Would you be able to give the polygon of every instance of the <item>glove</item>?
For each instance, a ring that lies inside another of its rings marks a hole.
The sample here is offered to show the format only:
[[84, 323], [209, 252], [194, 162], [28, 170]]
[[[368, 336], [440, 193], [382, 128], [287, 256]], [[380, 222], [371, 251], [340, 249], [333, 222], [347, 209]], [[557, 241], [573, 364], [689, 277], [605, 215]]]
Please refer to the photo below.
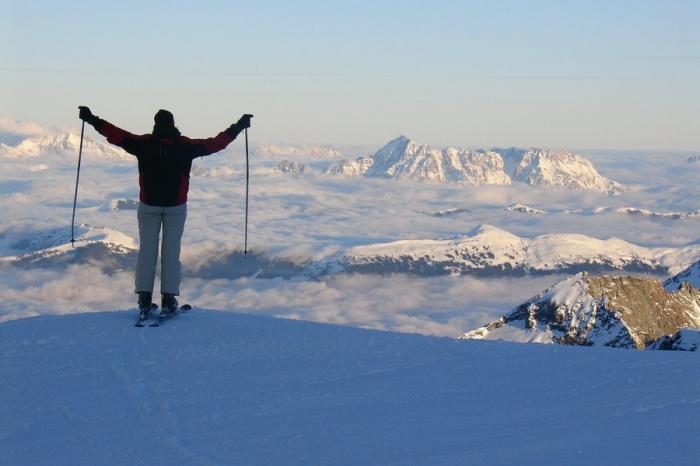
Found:
[[86, 106], [79, 106], [79, 118], [84, 121], [92, 125], [93, 125], [99, 120], [96, 116], [92, 114], [91, 110]]
[[242, 129], [250, 128], [251, 124], [251, 118], [254, 116], [251, 114], [244, 114], [238, 121], [236, 124], [237, 125]]
[[249, 114], [244, 114], [239, 120], [228, 128], [226, 132], [232, 139], [236, 139], [237, 135], [245, 129], [251, 127], [250, 119], [254, 116]]

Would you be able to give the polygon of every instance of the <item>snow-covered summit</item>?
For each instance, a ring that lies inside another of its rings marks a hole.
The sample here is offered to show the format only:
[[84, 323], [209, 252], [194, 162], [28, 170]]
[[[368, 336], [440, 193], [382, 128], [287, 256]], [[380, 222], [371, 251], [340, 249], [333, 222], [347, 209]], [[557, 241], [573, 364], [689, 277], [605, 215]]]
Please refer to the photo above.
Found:
[[487, 151], [477, 151], [473, 152], [465, 149], [448, 148], [444, 149], [434, 149], [426, 145], [420, 145], [404, 136], [400, 136], [382, 147], [373, 157], [373, 163], [366, 172], [366, 176], [375, 177], [405, 177], [417, 179], [424, 179], [443, 182], [447, 181], [464, 183], [470, 185], [493, 184], [510, 184], [510, 177], [504, 173], [503, 161], [498, 153]]
[[[13, 158], [35, 157], [47, 154], [68, 155], [73, 155], [77, 156], [80, 146], [80, 135], [71, 133], [49, 136], [30, 137], [25, 139], [15, 146], [9, 146], [4, 144], [0, 144], [0, 155]], [[106, 143], [84, 136], [83, 143], [83, 154], [87, 156], [102, 157], [127, 160], [134, 158], [121, 149]]]
[[[622, 185], [599, 174], [590, 161], [581, 156], [562, 150], [551, 151], [540, 149], [521, 150], [513, 148], [509, 149], [473, 150], [454, 148], [436, 149], [426, 145], [421, 145], [403, 135], [392, 140], [376, 152], [365, 175], [372, 177], [402, 177], [431, 180], [443, 182], [458, 182], [471, 185], [481, 185], [485, 184], [508, 185], [515, 181], [535, 186], [548, 186], [574, 190], [589, 190], [607, 194], [617, 194], [625, 190]], [[358, 170], [348, 170], [355, 174]]]
[[614, 347], [644, 349], [660, 338], [687, 327], [700, 327], [700, 296], [697, 290], [687, 285], [672, 293], [666, 291], [658, 280], [652, 278], [596, 276], [581, 273], [560, 282], [519, 306], [509, 314], [485, 326], [466, 333], [461, 339], [488, 339], [590, 346], [610, 346]]
[[609, 194], [620, 194], [624, 189], [622, 185], [606, 178], [599, 174], [590, 161], [581, 156], [562, 150], [551, 151], [542, 149], [531, 149], [522, 156], [512, 176], [514, 180], [526, 183], [535, 186], [549, 186], [560, 187], [572, 190], [589, 190]]

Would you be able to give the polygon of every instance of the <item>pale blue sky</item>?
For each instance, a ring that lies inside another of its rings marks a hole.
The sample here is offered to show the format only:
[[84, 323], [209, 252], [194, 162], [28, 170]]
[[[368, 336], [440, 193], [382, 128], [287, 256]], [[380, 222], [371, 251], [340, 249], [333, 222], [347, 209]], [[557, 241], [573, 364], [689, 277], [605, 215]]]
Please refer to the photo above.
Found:
[[257, 141], [351, 144], [380, 144], [400, 134], [434, 145], [486, 146], [503, 145], [590, 148], [700, 149], [700, 1], [381, 1], [130, 1], [109, 2], [0, 0], [0, 115], [58, 126], [77, 125], [76, 106], [87, 103], [97, 114], [135, 132], [149, 132], [156, 109], [171, 109], [182, 132], [194, 137], [212, 135], [245, 112], [256, 113], [253, 130]]

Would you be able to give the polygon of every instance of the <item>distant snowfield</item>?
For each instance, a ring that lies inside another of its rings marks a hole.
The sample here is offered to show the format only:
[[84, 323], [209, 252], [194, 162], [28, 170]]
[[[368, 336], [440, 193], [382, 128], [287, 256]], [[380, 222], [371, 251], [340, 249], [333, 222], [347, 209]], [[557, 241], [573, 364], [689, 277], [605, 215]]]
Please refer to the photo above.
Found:
[[[322, 173], [341, 156], [352, 159], [368, 154], [336, 148], [278, 146], [252, 155], [249, 243], [252, 252], [301, 263], [325, 258], [342, 251], [405, 240], [451, 238], [464, 235], [481, 225], [491, 225], [526, 239], [548, 234], [581, 234], [600, 239], [615, 237], [646, 248], [683, 247], [700, 238], [700, 217], [672, 215], [700, 210], [699, 166], [687, 163], [687, 154], [591, 153], [576, 151], [591, 159], [601, 174], [633, 188], [617, 196], [534, 187], [519, 183], [508, 186], [468, 186], [422, 181], [333, 176]], [[319, 280], [184, 277], [181, 299], [207, 307], [406, 332], [454, 336], [487, 323], [559, 280], [559, 276], [417, 278], [404, 275], [370, 276], [344, 274]], [[0, 257], [12, 257], [28, 252], [41, 241], [50, 248], [53, 232], [69, 229], [77, 158], [75, 137], [43, 140], [58, 149], [26, 157], [1, 152], [0, 197], [4, 215], [0, 225]], [[0, 266], [0, 321], [36, 315], [130, 308], [134, 303], [132, 271], [125, 270], [107, 274], [88, 258], [76, 265], [61, 264], [53, 268], [21, 268]], [[245, 189], [244, 159], [239, 140], [226, 151], [194, 162], [183, 251], [185, 265], [194, 266], [212, 251], [242, 249]], [[82, 165], [76, 222], [137, 238], [136, 208], [138, 177], [135, 161], [90, 144]], [[277, 170], [281, 154], [307, 166], [305, 173], [285, 174]], [[547, 215], [528, 215], [503, 209], [516, 204], [539, 210]], [[85, 134], [99, 142], [105, 140], [88, 127]], [[628, 215], [630, 206], [641, 214]]]
[[692, 465], [700, 463], [700, 360], [696, 354], [660, 351], [640, 352], [598, 348], [562, 347], [445, 339], [374, 331], [196, 309], [157, 328], [133, 328], [133, 313], [118, 312], [39, 317], [0, 324], [0, 445], [3, 464], [132, 464], [407, 465], [509, 465], [516, 464], [623, 465], [659, 464]]

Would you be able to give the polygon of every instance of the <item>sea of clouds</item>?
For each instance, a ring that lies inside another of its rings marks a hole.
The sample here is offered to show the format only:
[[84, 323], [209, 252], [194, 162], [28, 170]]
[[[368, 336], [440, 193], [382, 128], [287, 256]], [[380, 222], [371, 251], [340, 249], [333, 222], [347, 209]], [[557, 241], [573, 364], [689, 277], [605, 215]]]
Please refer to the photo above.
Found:
[[[628, 206], [662, 212], [700, 210], [700, 187], [696, 184], [700, 164], [688, 162], [688, 153], [576, 151], [591, 159], [602, 174], [633, 188], [619, 196], [515, 186], [467, 186], [414, 181], [338, 177], [322, 173], [333, 160], [320, 160], [316, 152], [307, 161], [296, 151], [292, 157], [313, 167], [304, 174], [282, 174], [274, 168], [285, 156], [260, 152], [251, 156], [249, 247], [254, 252], [299, 263], [320, 260], [351, 246], [404, 239], [438, 239], [464, 234], [481, 224], [490, 224], [524, 237], [553, 233], [581, 233], [598, 238], [618, 237], [642, 246], [679, 246], [700, 239], [700, 218], [663, 219], [617, 213], [613, 209]], [[452, 277], [420, 278], [403, 275], [340, 275], [318, 279], [204, 278], [190, 275], [183, 280], [181, 300], [204, 308], [257, 313], [374, 328], [454, 337], [495, 318], [562, 278], [557, 276], [509, 278]], [[0, 266], [0, 321], [43, 314], [126, 309], [134, 306], [132, 270], [108, 272], [95, 263], [79, 263], [57, 269]], [[0, 222], [0, 256], [17, 255], [21, 240], [70, 226], [77, 154], [52, 154], [31, 158], [10, 158], [0, 154], [4, 168], [0, 178], [0, 201], [3, 213]], [[183, 262], [196, 265], [221, 251], [242, 249], [245, 197], [244, 154], [239, 140], [228, 150], [195, 162], [191, 184], [186, 232], [183, 241]], [[76, 223], [113, 229], [137, 238], [135, 210], [111, 208], [116, 201], [138, 199], [138, 175], [135, 162], [87, 156], [82, 163]], [[46, 130], [39, 126], [5, 119], [0, 130], [21, 137]], [[515, 202], [543, 210], [546, 215], [531, 215], [503, 210]], [[435, 216], [427, 214], [449, 209], [465, 209], [455, 215]], [[85, 134], [98, 140], [104, 140], [89, 128]], [[346, 152], [348, 158], [366, 154]], [[599, 207], [612, 208], [596, 214]]]

